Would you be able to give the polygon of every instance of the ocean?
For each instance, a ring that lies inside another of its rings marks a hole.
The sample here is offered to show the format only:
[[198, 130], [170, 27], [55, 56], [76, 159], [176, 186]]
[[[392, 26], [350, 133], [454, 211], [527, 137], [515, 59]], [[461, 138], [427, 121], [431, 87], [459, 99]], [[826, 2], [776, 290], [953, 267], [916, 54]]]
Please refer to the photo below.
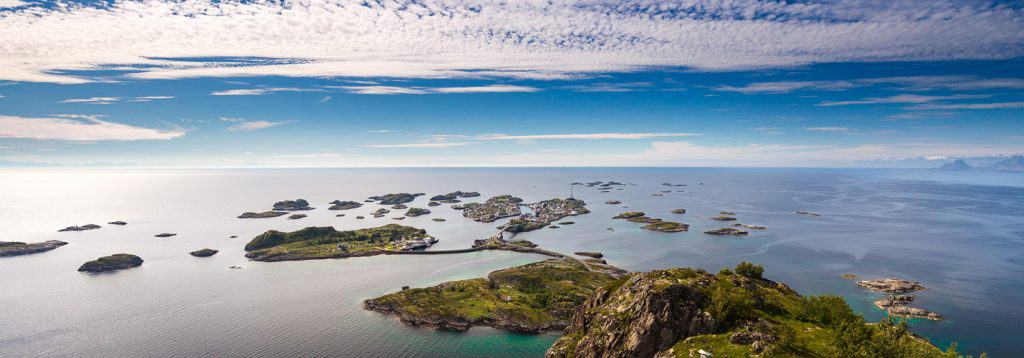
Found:
[[[493, 233], [500, 222], [485, 224], [466, 219], [447, 205], [431, 208], [433, 214], [394, 222], [398, 209], [380, 220], [368, 215], [378, 204], [347, 211], [326, 211], [333, 199], [361, 201], [369, 196], [396, 192], [427, 193], [409, 205], [425, 208], [428, 196], [459, 190], [481, 192], [479, 199], [509, 193], [530, 202], [569, 196], [571, 182], [616, 181], [627, 183], [604, 194], [595, 188], [574, 187], [571, 194], [586, 201], [592, 213], [567, 219], [577, 224], [517, 235], [556, 252], [600, 251], [609, 263], [633, 271], [686, 266], [714, 271], [748, 261], [765, 265], [767, 278], [785, 283], [804, 294], [841, 294], [856, 311], [875, 321], [884, 316], [870, 302], [880, 295], [860, 289], [844, 273], [866, 278], [895, 277], [919, 281], [929, 289], [918, 293], [917, 306], [945, 315], [945, 321], [912, 320], [912, 329], [943, 348], [955, 340], [965, 352], [1014, 357], [1024, 348], [1018, 334], [1024, 311], [1018, 304], [1024, 288], [1024, 174], [917, 170], [846, 169], [593, 168], [490, 168], [482, 169], [345, 169], [95, 170], [0, 169], [0, 241], [64, 240], [70, 244], [42, 254], [0, 258], [0, 356], [149, 357], [193, 356], [540, 357], [559, 334], [524, 335], [477, 327], [461, 333], [406, 326], [391, 316], [363, 310], [360, 301], [409, 286], [423, 287], [451, 280], [485, 276], [490, 271], [544, 259], [536, 255], [505, 252], [483, 252], [455, 255], [391, 256], [293, 262], [262, 263], [245, 260], [243, 246], [254, 236], [271, 229], [292, 231], [311, 225], [350, 229], [397, 223], [424, 228], [441, 241], [431, 249], [463, 248]], [[83, 262], [118, 252], [137, 254], [146, 261], [140, 268], [94, 275], [75, 272]], [[315, 208], [303, 219], [236, 219], [244, 211], [267, 211], [276, 200], [306, 198]], [[691, 224], [689, 233], [660, 233], [640, 230], [637, 224], [609, 218], [626, 210]], [[701, 233], [724, 225], [708, 219], [722, 211], [734, 212], [741, 223], [768, 226], [745, 237], [716, 237]], [[56, 232], [62, 227], [98, 223], [102, 229], [79, 232]], [[222, 251], [210, 258], [193, 258], [188, 252], [207, 247]], [[820, 217], [794, 214], [799, 210], [821, 213]], [[178, 234], [170, 238], [153, 237], [162, 231]], [[684, 216], [670, 213], [674, 207], [688, 210]], [[113, 220], [126, 220], [127, 226], [106, 225]]]

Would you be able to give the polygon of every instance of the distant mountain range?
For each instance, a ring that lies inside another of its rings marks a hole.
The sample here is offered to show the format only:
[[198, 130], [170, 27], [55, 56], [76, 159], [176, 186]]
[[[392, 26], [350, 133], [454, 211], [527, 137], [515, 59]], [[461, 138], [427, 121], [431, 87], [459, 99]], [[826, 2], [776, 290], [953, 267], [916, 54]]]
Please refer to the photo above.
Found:
[[977, 167], [971, 165], [963, 159], [958, 159], [952, 162], [947, 163], [937, 168], [938, 170], [953, 171], [964, 171], [977, 170], [992, 171], [1015, 172], [1024, 172], [1024, 155], [1018, 155], [991, 164], [987, 166]]

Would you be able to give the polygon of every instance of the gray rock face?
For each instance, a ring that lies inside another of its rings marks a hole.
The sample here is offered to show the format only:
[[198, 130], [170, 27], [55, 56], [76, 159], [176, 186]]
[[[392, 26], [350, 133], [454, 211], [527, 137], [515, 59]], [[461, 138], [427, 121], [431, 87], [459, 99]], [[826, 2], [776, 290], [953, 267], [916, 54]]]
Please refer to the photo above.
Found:
[[896, 293], [896, 294], [913, 292], [926, 289], [924, 286], [917, 282], [893, 278], [882, 278], [884, 279], [868, 280], [864, 280], [857, 283], [860, 286], [869, 290], [880, 292]]
[[703, 310], [708, 298], [695, 284], [671, 280], [672, 270], [658, 272], [631, 274], [622, 285], [609, 291], [602, 289], [595, 293], [577, 312], [566, 331], [566, 335], [559, 339], [547, 352], [546, 357], [651, 357], [661, 351], [668, 349], [680, 339], [691, 336], [712, 333], [716, 326], [715, 320]]

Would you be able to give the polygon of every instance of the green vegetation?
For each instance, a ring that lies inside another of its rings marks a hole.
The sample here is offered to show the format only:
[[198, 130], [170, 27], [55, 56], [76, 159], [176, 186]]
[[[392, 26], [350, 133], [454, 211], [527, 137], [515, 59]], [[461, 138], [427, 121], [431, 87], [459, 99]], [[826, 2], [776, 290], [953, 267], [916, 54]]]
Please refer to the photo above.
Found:
[[641, 227], [643, 229], [652, 231], [667, 232], [678, 232], [687, 231], [689, 226], [681, 223], [668, 221], [664, 221], [659, 219], [655, 219], [659, 220], [648, 224]]
[[405, 216], [410, 217], [414, 217], [429, 214], [432, 212], [428, 209], [418, 208], [413, 207], [415, 208], [410, 208], [405, 214]]
[[485, 278], [448, 282], [434, 287], [409, 289], [365, 301], [365, 306], [369, 309], [397, 314], [406, 322], [460, 329], [465, 329], [472, 325], [488, 325], [521, 332], [536, 332], [564, 327], [576, 309], [599, 288], [615, 280], [609, 275], [589, 271], [582, 265], [572, 260], [551, 259], [544, 261], [492, 272]]
[[[764, 271], [762, 266], [742, 261], [733, 272], [724, 268], [705, 291], [709, 298], [706, 310], [720, 323], [716, 333], [686, 338], [674, 345], [672, 351], [676, 357], [688, 357], [691, 351], [701, 349], [713, 353], [715, 357], [747, 357], [754, 355], [788, 357], [794, 356], [807, 357], [960, 357], [955, 344], [944, 352], [923, 339], [912, 335], [906, 322], [887, 318], [876, 324], [867, 324], [862, 317], [854, 313], [842, 298], [837, 296], [799, 296], [784, 286], [761, 278]], [[750, 344], [742, 341], [752, 329], [763, 342]], [[761, 322], [760, 326], [750, 322]]]
[[77, 270], [83, 272], [100, 272], [118, 270], [140, 266], [144, 262], [141, 258], [137, 256], [129, 254], [120, 253], [99, 258], [85, 263]]
[[256, 237], [245, 246], [246, 257], [260, 261], [276, 261], [344, 257], [370, 253], [386, 249], [398, 249], [398, 243], [402, 240], [422, 239], [429, 236], [425, 230], [396, 224], [390, 224], [379, 227], [346, 231], [339, 231], [331, 227], [309, 227], [293, 232], [268, 231]]

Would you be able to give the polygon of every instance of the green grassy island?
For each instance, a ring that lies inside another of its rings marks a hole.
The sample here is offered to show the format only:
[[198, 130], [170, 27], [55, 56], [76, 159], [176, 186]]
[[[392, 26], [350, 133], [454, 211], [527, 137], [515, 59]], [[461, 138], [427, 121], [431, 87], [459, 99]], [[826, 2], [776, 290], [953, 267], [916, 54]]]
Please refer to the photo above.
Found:
[[648, 217], [644, 212], [624, 212], [612, 218], [615, 219], [623, 219], [632, 222], [648, 224], [641, 227], [643, 229], [652, 231], [667, 232], [681, 232], [688, 231], [689, 225], [677, 222], [667, 221], [657, 218]]
[[369, 256], [381, 254], [388, 250], [398, 250], [409, 249], [412, 245], [427, 242], [437, 242], [422, 229], [394, 224], [389, 224], [379, 227], [345, 231], [339, 231], [331, 227], [309, 227], [293, 232], [268, 231], [256, 237], [245, 246], [246, 257], [258, 261], [281, 261]]
[[514, 331], [531, 333], [564, 328], [577, 308], [599, 288], [606, 286], [615, 280], [611, 275], [590, 271], [577, 261], [565, 259], [551, 259], [539, 262], [492, 272], [485, 278], [448, 282], [434, 287], [409, 289], [364, 301], [366, 309], [395, 314], [404, 322], [416, 325], [462, 330], [479, 325]]
[[7, 256], [14, 256], [45, 252], [46, 252], [67, 244], [66, 242], [55, 240], [50, 240], [48, 241], [35, 243], [13, 242], [8, 242], [0, 241], [0, 257]]

